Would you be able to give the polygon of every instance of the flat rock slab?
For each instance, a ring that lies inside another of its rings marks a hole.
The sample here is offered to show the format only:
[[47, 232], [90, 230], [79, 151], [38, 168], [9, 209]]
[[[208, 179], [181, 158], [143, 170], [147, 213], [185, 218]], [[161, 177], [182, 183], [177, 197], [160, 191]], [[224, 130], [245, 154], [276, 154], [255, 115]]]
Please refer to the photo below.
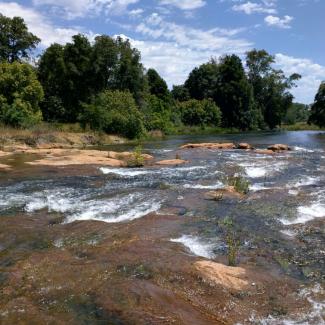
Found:
[[180, 147], [180, 149], [193, 149], [197, 148], [214, 149], [235, 149], [236, 147], [237, 146], [233, 143], [199, 143], [195, 144], [189, 143], [190, 144], [186, 144]]
[[246, 269], [239, 267], [232, 267], [222, 264], [210, 261], [199, 261], [194, 263], [194, 266], [205, 279], [228, 289], [241, 290], [245, 289], [249, 284], [246, 274]]
[[172, 159], [170, 160], [165, 160], [159, 161], [154, 164], [158, 165], [180, 165], [188, 163], [188, 161], [180, 159]]

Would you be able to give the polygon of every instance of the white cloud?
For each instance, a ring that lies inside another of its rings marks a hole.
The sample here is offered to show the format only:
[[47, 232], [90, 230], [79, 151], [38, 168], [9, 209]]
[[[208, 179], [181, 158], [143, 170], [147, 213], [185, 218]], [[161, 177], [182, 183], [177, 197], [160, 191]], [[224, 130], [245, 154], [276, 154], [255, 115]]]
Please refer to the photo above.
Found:
[[286, 15], [281, 19], [280, 17], [270, 15], [266, 17], [265, 17], [264, 21], [265, 21], [267, 25], [276, 27], [284, 29], [288, 29], [291, 28], [290, 23], [292, 22], [293, 18], [293, 17]]
[[166, 21], [158, 14], [154, 13], [137, 26], [136, 32], [140, 33], [148, 40], [131, 40], [132, 45], [140, 50], [142, 55], [142, 60], [146, 68], [152, 67], [156, 69], [164, 78], [170, 86], [183, 83], [192, 69], [196, 66], [206, 62], [212, 57], [218, 57], [224, 54], [231, 53], [243, 54], [254, 45], [244, 39], [235, 37], [244, 29], [228, 29], [216, 28], [208, 30], [197, 29], [181, 25]]
[[160, 0], [160, 4], [163, 5], [169, 5], [174, 6], [182, 10], [192, 10], [200, 8], [206, 5], [206, 2], [202, 0]]
[[226, 53], [232, 52], [235, 53], [243, 53], [252, 46], [252, 43], [244, 39], [236, 38], [232, 38], [231, 36], [239, 33], [242, 29], [222, 29], [218, 28], [207, 30], [198, 29], [166, 21], [158, 14], [154, 13], [135, 28], [137, 32], [154, 39], [163, 39], [167, 41], [171, 41], [176, 42], [177, 45], [192, 49], [198, 51], [209, 51], [213, 56], [214, 51]]
[[241, 4], [235, 5], [231, 8], [235, 11], [241, 11], [249, 15], [255, 13], [261, 13], [274, 14], [278, 11], [274, 8], [272, 8], [274, 4], [274, 2], [254, 3], [248, 1], [248, 2]]
[[85, 16], [89, 14], [95, 15], [101, 13], [118, 15], [124, 13], [127, 9], [129, 5], [137, 3], [140, 0], [67, 0], [33, 0], [33, 4], [36, 6], [48, 6], [52, 12], [56, 12], [59, 14], [64, 14], [66, 18], [71, 19]]
[[57, 43], [64, 44], [70, 41], [72, 36], [79, 33], [81, 29], [73, 28], [62, 28], [54, 25], [37, 11], [31, 8], [21, 6], [17, 3], [13, 2], [0, 2], [0, 12], [4, 15], [8, 17], [12, 17], [17, 16], [22, 17], [25, 21], [30, 31], [41, 39], [41, 44], [46, 47], [55, 42]]
[[294, 73], [298, 73], [302, 75], [302, 79], [297, 82], [298, 87], [292, 90], [292, 92], [295, 97], [297, 101], [302, 102], [307, 104], [313, 102], [316, 93], [320, 84], [325, 78], [325, 66], [320, 65], [314, 62], [309, 59], [301, 58], [297, 58], [280, 53], [276, 55], [276, 62], [277, 66], [283, 70], [286, 75], [290, 75]]

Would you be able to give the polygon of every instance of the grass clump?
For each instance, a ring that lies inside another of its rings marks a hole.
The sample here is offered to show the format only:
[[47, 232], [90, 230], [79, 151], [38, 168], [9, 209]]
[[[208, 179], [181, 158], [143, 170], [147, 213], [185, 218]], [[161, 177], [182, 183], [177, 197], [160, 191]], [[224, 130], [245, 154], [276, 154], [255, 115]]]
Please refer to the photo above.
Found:
[[250, 182], [241, 175], [238, 175], [236, 174], [232, 176], [227, 176], [225, 180], [224, 181], [225, 184], [232, 187], [236, 190], [236, 192], [244, 194], [248, 194], [250, 185]]
[[135, 168], [138, 167], [143, 167], [145, 162], [145, 160], [142, 153], [142, 148], [141, 146], [137, 146], [131, 156], [127, 161], [127, 167]]
[[227, 246], [228, 265], [231, 266], [236, 266], [237, 264], [238, 255], [239, 249], [239, 241], [237, 238], [236, 233], [234, 229], [234, 224], [232, 219], [228, 217], [224, 218], [219, 224], [223, 230], [225, 242], [226, 242]]

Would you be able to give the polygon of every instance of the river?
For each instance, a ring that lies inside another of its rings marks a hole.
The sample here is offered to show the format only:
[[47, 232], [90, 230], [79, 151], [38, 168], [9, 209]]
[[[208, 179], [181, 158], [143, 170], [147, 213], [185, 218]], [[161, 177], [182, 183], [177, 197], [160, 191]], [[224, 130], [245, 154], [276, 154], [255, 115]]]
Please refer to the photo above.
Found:
[[[293, 132], [273, 132], [207, 136], [176, 136], [143, 144], [143, 151], [154, 156], [158, 160], [179, 157], [190, 163], [176, 167], [116, 168], [111, 167], [77, 168], [50, 168], [27, 166], [24, 162], [35, 158], [22, 154], [1, 160], [14, 167], [14, 171], [0, 174], [0, 219], [4, 220], [0, 232], [0, 288], [8, 287], [14, 273], [30, 264], [40, 265], [41, 258], [50, 258], [50, 266], [56, 253], [62, 269], [71, 262], [64, 254], [78, 254], [84, 268], [92, 269], [92, 255], [98, 250], [95, 269], [103, 266], [103, 260], [97, 262], [98, 256], [108, 256], [103, 250], [113, 243], [132, 238], [152, 238], [136, 250], [137, 244], [121, 249], [118, 256], [111, 257], [113, 265], [125, 264], [147, 268], [154, 274], [139, 280], [161, 286], [178, 295], [187, 288], [186, 281], [173, 285], [159, 285], [161, 279], [169, 279], [172, 273], [182, 276], [182, 265], [171, 265], [203, 260], [224, 262], [227, 249], [219, 221], [227, 217], [231, 218], [240, 244], [238, 259], [239, 265], [270, 273], [271, 277], [292, 283], [292, 293], [306, 302], [297, 313], [294, 305], [282, 306], [287, 298], [282, 296], [271, 309], [247, 304], [243, 317], [229, 313], [228, 324], [324, 324], [325, 234], [325, 133], [310, 131]], [[105, 294], [124, 303], [98, 302], [104, 293], [98, 294], [91, 284], [87, 287], [100, 307], [108, 310], [119, 309], [119, 316], [109, 314], [111, 324], [137, 323], [164, 324], [163, 319], [170, 311], [165, 297], [161, 320], [136, 316], [145, 304], [144, 291], [155, 297], [151, 289], [137, 289], [140, 301], [133, 313], [130, 309], [135, 303], [126, 292], [131, 275], [114, 289], [114, 293]], [[71, 293], [80, 295], [79, 289], [67, 289], [53, 295], [45, 294], [44, 306], [33, 300], [45, 286], [34, 280], [30, 290], [37, 289], [33, 295], [21, 293], [29, 302], [22, 302], [21, 320], [29, 305], [30, 312], [42, 314], [50, 321], [52, 316], [64, 322], [77, 320], [81, 324], [88, 311], [91, 315], [89, 324], [102, 320], [95, 317], [87, 299], [85, 310], [72, 307], [71, 318], [63, 316], [64, 312], [53, 311], [49, 304], [60, 301]], [[246, 142], [257, 148], [266, 148], [269, 144], [286, 143], [294, 150], [274, 155], [265, 155], [243, 150], [211, 150], [197, 149], [181, 150], [180, 146], [189, 142]], [[206, 192], [224, 188], [228, 176], [239, 175], [249, 181], [249, 193], [243, 198], [226, 198], [219, 200], [207, 200]], [[18, 320], [13, 311], [14, 297], [8, 292], [8, 297], [0, 299], [0, 316], [8, 320]], [[185, 311], [175, 318], [177, 323], [206, 323], [199, 315], [196, 321], [188, 322], [187, 317], [195, 319], [198, 310], [175, 307]], [[207, 323], [220, 324], [213, 317], [220, 317], [215, 306], [205, 310]], [[130, 145], [113, 145], [99, 149], [122, 151], [131, 149]], [[115, 298], [123, 291], [127, 299]], [[37, 244], [37, 238], [46, 243], [45, 247]], [[72, 275], [70, 271], [63, 272], [68, 280]], [[85, 228], [80, 228], [83, 222], [92, 222]], [[159, 258], [150, 258], [150, 254], [162, 254]], [[47, 278], [56, 277], [48, 269]], [[191, 297], [192, 306], [200, 304]], [[263, 303], [271, 304], [270, 295]], [[89, 281], [88, 273], [80, 278]], [[243, 298], [238, 298], [237, 304], [241, 306]], [[29, 315], [25, 319], [32, 321], [36, 320]], [[133, 273], [126, 266], [125, 273]], [[159, 311], [152, 306], [152, 314]], [[156, 275], [167, 271], [167, 276]], [[202, 301], [206, 304], [209, 299], [205, 297]]]

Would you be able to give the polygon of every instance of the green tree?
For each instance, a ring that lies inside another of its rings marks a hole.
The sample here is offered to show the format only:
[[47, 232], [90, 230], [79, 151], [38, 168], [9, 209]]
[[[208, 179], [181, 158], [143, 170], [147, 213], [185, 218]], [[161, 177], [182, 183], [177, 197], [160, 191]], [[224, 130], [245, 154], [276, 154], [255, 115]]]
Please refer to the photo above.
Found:
[[290, 125], [301, 122], [307, 122], [309, 118], [310, 112], [309, 105], [307, 105], [299, 103], [291, 103], [293, 104], [289, 107], [283, 120], [283, 123]]
[[239, 57], [235, 55], [228, 55], [222, 58], [221, 58], [218, 69], [218, 82], [215, 94], [215, 101], [221, 109], [223, 120], [223, 125], [226, 127], [234, 127], [243, 130], [256, 129], [258, 117], [258, 113], [256, 110], [254, 101], [252, 88], [248, 81], [241, 61]]
[[302, 77], [298, 74], [294, 74], [289, 77], [284, 76], [283, 71], [274, 69], [272, 66], [275, 62], [275, 58], [264, 50], [257, 50], [255, 49], [247, 53], [246, 58], [246, 64], [248, 68], [248, 79], [253, 88], [256, 106], [262, 117], [259, 121], [260, 128], [261, 127], [267, 126], [272, 129], [281, 124], [281, 122], [285, 116], [287, 111], [292, 104], [293, 98], [289, 91], [293, 87], [295, 86], [295, 81]]
[[80, 116], [80, 121], [83, 126], [89, 125], [92, 129], [106, 132], [112, 134], [120, 134], [130, 138], [135, 138], [139, 137], [144, 133], [143, 118], [137, 107], [134, 99], [131, 93], [127, 91], [120, 91], [105, 91], [92, 98], [91, 102], [88, 104], [83, 104], [83, 111]]
[[28, 58], [31, 50], [36, 48], [37, 44], [41, 41], [38, 37], [29, 32], [27, 27], [23, 19], [19, 17], [8, 18], [1, 14], [0, 15], [0, 61], [6, 61], [10, 63], [21, 60], [23, 58]]
[[190, 94], [187, 88], [183, 85], [174, 85], [172, 90], [171, 93], [172, 96], [174, 100], [182, 102], [183, 101], [191, 100], [190, 99]]
[[148, 81], [149, 90], [151, 95], [154, 95], [163, 100], [169, 100], [170, 93], [169, 92], [167, 84], [163, 78], [161, 78], [157, 71], [153, 69], [149, 69], [146, 74]]
[[23, 127], [31, 125], [41, 121], [42, 115], [39, 108], [39, 104], [43, 97], [43, 90], [41, 85], [37, 79], [37, 76], [34, 70], [30, 65], [17, 62], [11, 63], [0, 63], [0, 121], [6, 124], [17, 127]]
[[211, 61], [196, 68], [189, 74], [189, 76], [184, 85], [188, 90], [191, 98], [199, 100], [210, 98], [214, 97], [215, 90], [217, 86], [218, 76], [218, 65], [215, 60], [211, 60]]
[[325, 82], [322, 82], [317, 93], [315, 97], [315, 101], [311, 107], [311, 114], [309, 119], [309, 123], [312, 123], [320, 127], [324, 127], [325, 125]]
[[183, 102], [178, 103], [178, 108], [181, 113], [181, 117], [183, 124], [192, 126], [196, 126], [196, 125], [204, 127], [205, 126], [220, 126], [221, 116], [220, 110], [212, 100], [199, 100], [191, 99], [191, 100]]
[[156, 130], [160, 130], [164, 132], [168, 132], [171, 127], [172, 114], [171, 109], [170, 102], [162, 99], [154, 95], [149, 95], [146, 99], [145, 103], [142, 107], [142, 110], [144, 118], [144, 125], [148, 131]]
[[109, 88], [119, 90], [126, 91], [130, 91], [133, 95], [137, 103], [140, 104], [147, 86], [143, 65], [141, 63], [141, 57], [140, 52], [136, 49], [131, 47], [129, 40], [124, 40], [120, 37], [117, 37], [115, 43], [118, 50], [118, 55], [119, 59], [117, 63], [114, 68], [113, 76], [109, 83]]

